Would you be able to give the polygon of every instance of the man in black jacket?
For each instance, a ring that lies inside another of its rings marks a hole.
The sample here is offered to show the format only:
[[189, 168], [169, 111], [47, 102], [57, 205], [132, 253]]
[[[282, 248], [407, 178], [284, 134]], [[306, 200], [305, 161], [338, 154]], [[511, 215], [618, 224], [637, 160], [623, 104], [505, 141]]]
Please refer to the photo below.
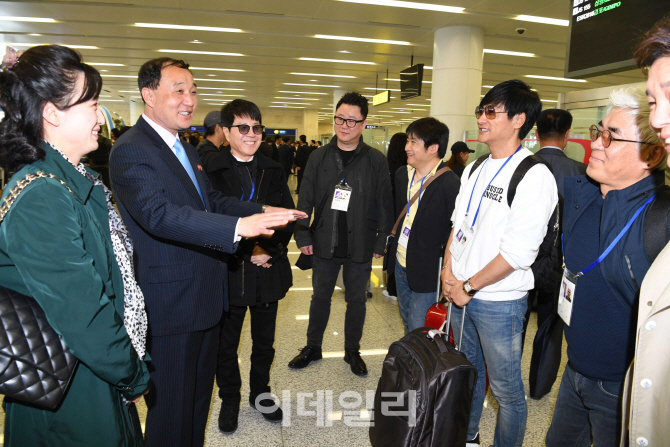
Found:
[[391, 184], [385, 155], [364, 143], [361, 136], [367, 122], [368, 100], [360, 94], [351, 92], [344, 95], [337, 103], [334, 128], [336, 135], [327, 146], [314, 151], [308, 159], [297, 207], [310, 215], [324, 203], [322, 214], [315, 216], [315, 230], [313, 234], [309, 231], [309, 217], [296, 224], [295, 240], [303, 255], [313, 255], [313, 290], [307, 334], [307, 346], [289, 363], [289, 367], [296, 369], [305, 367], [311, 362], [322, 358], [321, 345], [330, 314], [331, 299], [339, 272], [342, 267], [347, 307], [345, 318], [345, 361], [350, 364], [353, 374], [366, 375], [367, 369], [359, 352], [366, 311], [366, 286], [370, 277], [372, 257], [380, 258], [384, 252], [386, 240], [393, 222]]
[[221, 123], [221, 111], [211, 111], [206, 116], [204, 121], [205, 133], [205, 139], [198, 144], [196, 148], [200, 159], [203, 164], [207, 163], [218, 156], [221, 151], [221, 146], [226, 140]]
[[[262, 412], [265, 419], [272, 422], [281, 422], [282, 410], [275, 404], [270, 395], [269, 379], [275, 351], [273, 347], [278, 303], [292, 285], [292, 275], [286, 248], [293, 232], [293, 224], [275, 231], [271, 238], [243, 239], [238, 249], [228, 261], [228, 271], [230, 310], [223, 315], [219, 342], [216, 378], [222, 403], [219, 419], [219, 428], [228, 434], [237, 430], [240, 399], [241, 379], [237, 354], [243, 322], [248, 307], [251, 317], [251, 331], [253, 342], [251, 361], [249, 401], [252, 407]], [[258, 152], [262, 128], [260, 111], [256, 105], [246, 100], [236, 99], [224, 106], [221, 113], [221, 123], [227, 138], [230, 142], [230, 151], [223, 151], [218, 156], [203, 164], [213, 188], [243, 201], [272, 206], [281, 204], [285, 208], [295, 208], [282, 167], [277, 163]]]
[[408, 165], [397, 170], [395, 174], [396, 196], [396, 209], [401, 210], [408, 205], [411, 197], [418, 193], [419, 197], [399, 221], [392, 250], [396, 249], [395, 276], [399, 308], [406, 334], [415, 329], [424, 326], [426, 312], [436, 301], [439, 273], [440, 246], [448, 240], [451, 230], [450, 220], [460, 185], [459, 177], [452, 171], [443, 172], [425, 188], [423, 184], [447, 166], [443, 160], [448, 146], [449, 130], [446, 125], [434, 118], [429, 117], [420, 119], [410, 124], [407, 129], [408, 140], [405, 150], [407, 154]]

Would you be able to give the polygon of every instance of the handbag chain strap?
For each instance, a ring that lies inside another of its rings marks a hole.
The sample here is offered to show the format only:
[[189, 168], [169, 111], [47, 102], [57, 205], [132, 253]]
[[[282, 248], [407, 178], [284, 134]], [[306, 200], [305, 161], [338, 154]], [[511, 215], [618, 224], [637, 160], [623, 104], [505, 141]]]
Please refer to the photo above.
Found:
[[38, 171], [35, 173], [26, 175], [25, 179], [19, 180], [4, 199], [0, 205], [0, 222], [2, 222], [21, 192], [32, 182], [41, 178], [50, 178], [58, 181], [67, 188], [70, 193], [73, 193], [69, 186], [65, 182], [54, 175], [45, 173], [42, 171]]

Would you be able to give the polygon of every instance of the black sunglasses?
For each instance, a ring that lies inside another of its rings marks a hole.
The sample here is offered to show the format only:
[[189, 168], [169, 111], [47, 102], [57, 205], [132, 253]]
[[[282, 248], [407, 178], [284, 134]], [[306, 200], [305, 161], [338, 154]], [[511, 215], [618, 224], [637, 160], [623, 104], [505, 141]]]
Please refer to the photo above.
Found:
[[229, 129], [232, 129], [233, 127], [237, 127], [239, 131], [242, 135], [245, 135], [249, 133], [250, 129], [253, 129], [254, 134], [259, 135], [260, 135], [264, 132], [265, 128], [265, 126], [261, 125], [254, 125], [253, 127], [249, 125], [245, 124], [239, 124], [241, 125], [237, 125], [229, 126]]

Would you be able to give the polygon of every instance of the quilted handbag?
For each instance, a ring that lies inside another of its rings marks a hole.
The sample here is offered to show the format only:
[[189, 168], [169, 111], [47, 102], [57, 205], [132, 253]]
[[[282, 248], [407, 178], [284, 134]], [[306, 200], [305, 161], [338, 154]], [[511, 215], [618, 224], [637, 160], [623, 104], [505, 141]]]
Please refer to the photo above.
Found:
[[[0, 286], [0, 393], [18, 401], [51, 410], [57, 409], [65, 395], [74, 375], [78, 362], [61, 338], [49, 324], [43, 311], [34, 299], [4, 287]], [[0, 206], [0, 224], [4, 218], [21, 191], [33, 180], [49, 177], [58, 180], [66, 187], [65, 183], [50, 174], [46, 174], [41, 171], [30, 175], [18, 182]]]

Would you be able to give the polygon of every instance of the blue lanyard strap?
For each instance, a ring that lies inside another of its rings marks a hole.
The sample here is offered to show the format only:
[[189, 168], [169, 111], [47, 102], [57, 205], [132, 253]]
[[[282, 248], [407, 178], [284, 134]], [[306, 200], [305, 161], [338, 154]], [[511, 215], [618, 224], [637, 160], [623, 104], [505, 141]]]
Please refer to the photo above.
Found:
[[[521, 148], [521, 144], [514, 153], [510, 155], [493, 177], [483, 192], [472, 223], [471, 228], [474, 228], [483, 199], [486, 192], [493, 181], [511, 159]], [[474, 193], [478, 179], [482, 171], [484, 170], [484, 166], [482, 165], [480, 172], [479, 172], [472, 190], [465, 217], [466, 215], [466, 219], [469, 213], [472, 197]], [[484, 163], [488, 162], [488, 158]]]
[[[640, 206], [636, 212], [617, 236], [599, 257], [596, 261], [595, 261], [581, 272], [576, 275], [578, 277], [582, 276], [600, 264], [609, 254], [626, 233], [627, 233], [636, 219], [638, 218], [642, 211], [648, 204], [652, 202], [656, 194], [654, 194], [641, 206]], [[562, 234], [561, 238], [562, 246], [563, 253], [564, 253], [563, 236]], [[565, 265], [565, 253], [563, 255], [563, 262]]]
[[[413, 181], [415, 177], [416, 171], [416, 169], [414, 172], [410, 183], [410, 187], [408, 191], [408, 202], [407, 213], [408, 217], [410, 215], [411, 199], [411, 190], [413, 185]], [[418, 205], [416, 206], [420, 205], [421, 197], [422, 190], [424, 181], [429, 174], [430, 176], [430, 173], [429, 173], [421, 179], [421, 183], [419, 192], [418, 201]]]
[[[247, 200], [248, 201], [250, 202], [252, 200], [255, 190], [255, 182], [252, 178], [252, 189], [250, 195]], [[244, 189], [242, 186], [242, 194], [241, 201], [244, 201]]]

